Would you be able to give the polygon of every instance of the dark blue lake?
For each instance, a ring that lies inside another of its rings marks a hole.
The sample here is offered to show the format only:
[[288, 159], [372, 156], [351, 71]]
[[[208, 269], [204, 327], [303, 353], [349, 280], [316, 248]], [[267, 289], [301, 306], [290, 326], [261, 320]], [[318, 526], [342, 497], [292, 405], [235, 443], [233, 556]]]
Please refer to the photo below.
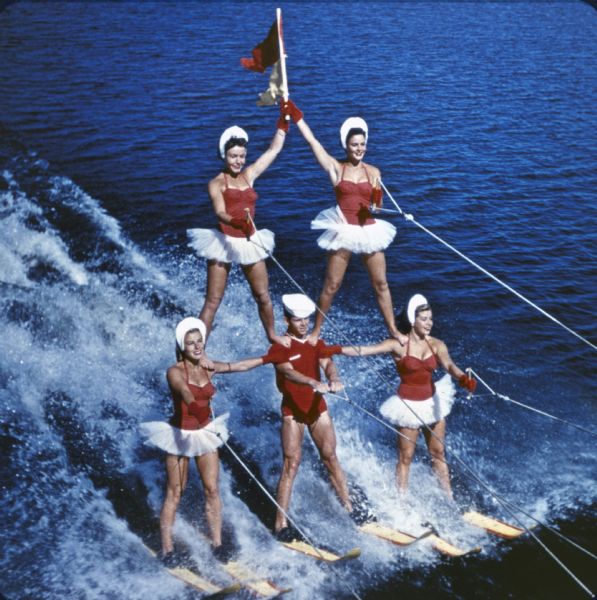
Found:
[[[280, 548], [269, 533], [274, 511], [229, 453], [222, 452], [221, 486], [226, 534], [237, 542], [242, 560], [300, 598], [520, 599], [585, 598], [595, 589], [596, 499], [595, 424], [597, 165], [597, 11], [585, 2], [289, 2], [283, 8], [290, 93], [324, 147], [340, 158], [339, 126], [348, 116], [361, 115], [369, 124], [368, 162], [379, 167], [393, 199], [415, 222], [387, 212], [399, 232], [386, 253], [389, 281], [397, 309], [415, 292], [424, 293], [434, 306], [435, 335], [446, 342], [457, 365], [473, 368], [485, 382], [471, 400], [461, 391], [448, 422], [448, 456], [458, 500], [504, 520], [538, 527], [516, 541], [503, 541], [465, 524], [439, 491], [421, 439], [412, 471], [410, 504], [399, 499], [394, 484], [396, 436], [365, 413], [338, 398], [328, 398], [338, 437], [338, 454], [350, 481], [362, 489], [383, 521], [410, 531], [431, 520], [444, 537], [463, 547], [481, 546], [482, 553], [450, 561], [422, 543], [403, 549], [360, 534], [342, 512], [311, 443], [305, 441], [303, 462], [293, 493], [292, 514], [319, 543], [343, 551], [360, 545], [362, 559], [330, 568]], [[9, 599], [191, 598], [191, 593], [155, 565], [140, 543], [156, 535], [164, 481], [162, 456], [141, 444], [138, 423], [168, 418], [171, 403], [163, 373], [173, 361], [173, 327], [182, 316], [197, 314], [203, 302], [207, 269], [187, 245], [186, 228], [214, 226], [215, 219], [205, 185], [220, 171], [217, 143], [224, 128], [237, 123], [250, 133], [249, 162], [266, 149], [275, 131], [277, 108], [255, 106], [269, 78], [243, 69], [239, 63], [267, 33], [277, 5], [266, 2], [17, 2], [0, 11], [0, 403], [2, 451], [2, 593]], [[302, 288], [317, 299], [326, 263], [309, 221], [335, 201], [331, 185], [296, 128], [291, 130], [282, 154], [258, 182], [257, 223], [276, 232], [275, 261], [267, 261], [276, 316], [282, 329], [281, 295]], [[216, 413], [229, 412], [233, 446], [268, 489], [274, 490], [280, 470], [279, 398], [271, 366], [217, 380]], [[247, 283], [235, 267], [208, 347], [211, 357], [228, 360], [263, 354], [268, 347]], [[382, 340], [386, 334], [364, 266], [355, 256], [329, 316], [347, 339], [358, 344]], [[380, 357], [373, 363], [340, 357], [337, 361], [351, 401], [374, 414], [398, 381], [389, 358]], [[205, 532], [201, 486], [194, 471], [178, 515], [176, 536], [190, 547], [203, 572], [223, 584], [229, 581], [196, 531]], [[551, 319], [442, 244], [443, 240], [550, 315]], [[540, 414], [491, 394], [487, 388], [546, 414]], [[323, 336], [334, 343], [339, 336], [328, 326]]]

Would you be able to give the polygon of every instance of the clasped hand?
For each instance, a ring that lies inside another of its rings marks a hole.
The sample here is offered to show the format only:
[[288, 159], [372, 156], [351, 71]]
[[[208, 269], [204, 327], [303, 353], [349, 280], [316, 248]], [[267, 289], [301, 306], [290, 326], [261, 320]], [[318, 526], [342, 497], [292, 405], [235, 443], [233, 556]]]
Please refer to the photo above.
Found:
[[327, 392], [331, 392], [333, 393], [338, 392], [344, 389], [344, 386], [342, 382], [338, 380], [327, 382], [319, 382], [312, 388], [317, 392], [323, 394]]

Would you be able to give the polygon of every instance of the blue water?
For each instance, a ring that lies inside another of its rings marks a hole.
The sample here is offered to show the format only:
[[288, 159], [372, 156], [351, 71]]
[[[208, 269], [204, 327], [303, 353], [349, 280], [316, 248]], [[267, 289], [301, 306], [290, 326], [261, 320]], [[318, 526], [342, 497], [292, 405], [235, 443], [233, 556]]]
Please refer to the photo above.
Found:
[[[215, 152], [221, 131], [235, 122], [250, 132], [249, 161], [266, 148], [275, 128], [276, 110], [254, 105], [268, 78], [242, 69], [238, 61], [267, 33], [276, 5], [268, 2], [15, 2], [0, 12], [0, 357], [2, 518], [1, 591], [7, 598], [170, 598], [191, 596], [146, 554], [140, 542], [155, 537], [163, 489], [162, 457], [140, 443], [138, 423], [168, 417], [170, 405], [163, 374], [173, 360], [173, 327], [179, 318], [200, 310], [205, 284], [205, 266], [186, 245], [186, 227], [212, 227], [214, 219], [205, 186], [221, 166]], [[290, 92], [325, 148], [341, 157], [338, 128], [346, 116], [363, 116], [371, 127], [367, 161], [380, 167], [385, 184], [405, 212], [595, 345], [594, 307], [597, 303], [596, 253], [597, 11], [584, 2], [569, 2], [289, 3], [283, 6]], [[528, 535], [515, 542], [500, 541], [462, 524], [442, 499], [421, 446], [412, 473], [412, 506], [401, 505], [394, 490], [395, 436], [362, 412], [336, 398], [329, 401], [337, 428], [339, 456], [351, 481], [361, 487], [383, 520], [413, 530], [425, 516], [456, 544], [483, 547], [482, 554], [449, 562], [423, 544], [402, 550], [358, 534], [340, 510], [308, 441], [293, 497], [292, 512], [317, 541], [342, 550], [361, 545], [363, 557], [334, 571], [278, 548], [268, 533], [273, 509], [224, 452], [221, 482], [227, 535], [235, 539], [244, 561], [302, 598], [349, 598], [353, 589], [363, 598], [585, 598], [588, 594]], [[398, 228], [397, 241], [387, 250], [388, 274], [397, 308], [418, 290], [435, 306], [435, 334], [446, 342], [457, 364], [473, 367], [496, 392], [595, 431], [595, 351], [463, 260], [421, 229], [397, 215], [388, 215]], [[597, 491], [593, 436], [490, 395], [482, 385], [473, 400], [460, 393], [449, 422], [448, 443], [457, 496], [511, 522], [512, 516], [460, 466], [465, 464], [503, 498], [594, 552]], [[334, 200], [330, 184], [298, 132], [292, 130], [282, 154], [257, 183], [259, 225], [276, 231], [276, 259], [311, 296], [318, 295], [326, 262], [309, 220]], [[230, 410], [234, 447], [271, 491], [279, 474], [278, 397], [270, 367], [219, 379], [215, 411]], [[211, 356], [227, 360], [261, 354], [268, 347], [243, 276], [235, 269], [210, 342]], [[355, 257], [329, 316], [355, 344], [382, 340], [384, 330], [364, 268]], [[194, 476], [179, 512], [177, 535], [216, 581], [227, 582], [195, 528], [203, 532], [201, 488]], [[392, 391], [364, 361], [338, 359], [351, 399], [372, 413]], [[540, 527], [535, 533], [589, 589], [597, 589], [593, 560]], [[297, 288], [272, 260], [269, 268], [276, 315], [281, 321], [280, 295]], [[387, 359], [375, 361], [384, 377], [396, 381]]]

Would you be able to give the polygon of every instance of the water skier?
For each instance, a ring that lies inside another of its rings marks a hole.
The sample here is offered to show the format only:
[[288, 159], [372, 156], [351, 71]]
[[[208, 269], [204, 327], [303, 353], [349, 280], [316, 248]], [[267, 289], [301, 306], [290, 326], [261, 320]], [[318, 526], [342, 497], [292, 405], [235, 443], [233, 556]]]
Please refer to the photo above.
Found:
[[370, 208], [372, 204], [379, 207], [382, 201], [381, 178], [379, 169], [363, 161], [367, 149], [368, 126], [362, 118], [352, 117], [344, 121], [340, 129], [340, 139], [347, 156], [342, 162], [328, 154], [304, 120], [303, 113], [289, 100], [282, 104], [282, 112], [292, 119], [309, 145], [321, 167], [328, 173], [336, 194], [337, 206], [320, 212], [311, 224], [311, 228], [326, 230], [318, 239], [318, 245], [329, 253], [324, 284], [318, 302], [318, 311], [310, 340], [315, 341], [319, 336], [323, 321], [343, 281], [352, 253], [360, 254], [367, 270], [384, 320], [390, 336], [400, 340], [405, 339], [396, 327], [391, 295], [386, 276], [386, 263], [384, 251], [394, 239], [396, 231], [393, 225], [385, 221], [373, 218]]
[[226, 424], [228, 412], [213, 419], [210, 404], [216, 390], [211, 380], [214, 374], [246, 371], [268, 362], [261, 357], [234, 362], [209, 361], [205, 353], [206, 326], [200, 319], [189, 317], [182, 320], [176, 327], [177, 363], [167, 369], [167, 378], [174, 406], [174, 414], [169, 423], [163, 422], [141, 423], [140, 430], [145, 439], [145, 443], [158, 447], [167, 453], [165, 461], [167, 477], [166, 493], [160, 515], [160, 526], [162, 546], [161, 557], [166, 566], [173, 567], [180, 564], [182, 558], [174, 552], [172, 531], [178, 506], [188, 478], [189, 458], [194, 458], [203, 486], [205, 498], [205, 513], [214, 554], [219, 557], [222, 552], [221, 530], [222, 526], [221, 505], [218, 482], [219, 470], [218, 448], [228, 439]]
[[[349, 513], [353, 511], [344, 473], [336, 455], [336, 440], [334, 426], [323, 395], [327, 392], [337, 392], [344, 388], [335, 365], [329, 356], [325, 342], [319, 339], [315, 345], [308, 343], [311, 318], [316, 309], [315, 304], [304, 294], [289, 294], [282, 297], [290, 347], [274, 344], [268, 353], [271, 361], [276, 363], [276, 383], [282, 395], [282, 411], [281, 439], [283, 454], [283, 466], [277, 488], [277, 504], [288, 513], [293, 484], [301, 461], [302, 444], [306, 427], [319, 451], [321, 459], [329, 474], [332, 485], [340, 501]], [[278, 509], [276, 516], [274, 530], [278, 538], [284, 541], [291, 541], [295, 536], [283, 512]], [[321, 382], [321, 370], [326, 375], [327, 383]]]
[[[396, 469], [397, 484], [400, 491], [405, 492], [408, 486], [409, 469], [413, 458], [420, 429], [427, 424], [423, 431], [433, 467], [441, 486], [449, 498], [453, 497], [445, 454], [444, 442], [446, 431], [446, 418], [450, 411], [455, 397], [455, 389], [450, 376], [458, 380], [460, 386], [473, 393], [476, 388], [476, 381], [467, 375], [451, 360], [446, 343], [430, 335], [433, 324], [432, 308], [422, 294], [415, 294], [408, 302], [406, 314], [410, 327], [405, 346], [394, 339], [389, 339], [377, 344], [366, 346], [329, 347], [331, 353], [341, 353], [347, 356], [366, 356], [391, 352], [401, 381], [397, 393], [386, 400], [380, 408], [381, 414], [390, 422], [399, 427], [398, 446], [399, 457]], [[447, 371], [446, 375], [435, 384], [431, 376], [439, 364]]]
[[[246, 167], [248, 136], [246, 131], [236, 125], [224, 130], [219, 141], [219, 154], [224, 163], [222, 172], [209, 182], [208, 190], [218, 222], [218, 229], [188, 229], [187, 233], [190, 239], [189, 245], [202, 257], [208, 259], [207, 289], [205, 299], [199, 317], [206, 325], [209, 337], [215, 315], [223, 298], [232, 262], [238, 263], [241, 267], [257, 303], [259, 315], [269, 342], [285, 343], [284, 337], [276, 335], [272, 304], [269, 293], [268, 274], [264, 259], [274, 250], [274, 234], [266, 229], [255, 231], [252, 224], [255, 214], [255, 206], [258, 196], [253, 187], [255, 181], [271, 165], [282, 149], [290, 123], [281, 116], [277, 122], [276, 131], [268, 149], [252, 164]], [[252, 220], [247, 216], [247, 208]]]

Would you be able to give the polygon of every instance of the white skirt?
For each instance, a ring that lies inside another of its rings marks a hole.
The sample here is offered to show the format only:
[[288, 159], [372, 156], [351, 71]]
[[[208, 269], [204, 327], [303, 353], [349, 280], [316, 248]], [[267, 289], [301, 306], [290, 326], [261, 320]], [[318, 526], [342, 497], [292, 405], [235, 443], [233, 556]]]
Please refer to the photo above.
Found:
[[344, 249], [361, 254], [368, 254], [386, 249], [393, 240], [396, 234], [396, 229], [391, 223], [378, 219], [372, 224], [363, 226], [348, 224], [340, 208], [338, 206], [321, 211], [311, 223], [311, 229], [324, 229], [325, 231], [317, 240], [319, 247], [325, 250], [333, 250]]
[[235, 263], [243, 265], [250, 265], [265, 259], [272, 253], [275, 246], [274, 233], [266, 229], [256, 231], [248, 241], [245, 237], [239, 238], [229, 236], [216, 229], [188, 229], [187, 234], [190, 240], [188, 245], [195, 250], [198, 255], [209, 260], [215, 260], [227, 263]]
[[229, 413], [223, 413], [203, 428], [195, 430], [183, 430], [164, 422], [145, 422], [140, 424], [140, 433], [145, 438], [144, 443], [158, 448], [172, 455], [191, 457], [199, 456], [215, 451], [228, 440], [229, 435], [226, 425]]
[[447, 374], [435, 383], [436, 392], [432, 397], [421, 401], [415, 401], [403, 399], [396, 395], [390, 397], [380, 406], [380, 412], [384, 418], [393, 424], [402, 427], [417, 429], [424, 425], [430, 425], [438, 422], [449, 414], [455, 399], [456, 391], [451, 375]]

